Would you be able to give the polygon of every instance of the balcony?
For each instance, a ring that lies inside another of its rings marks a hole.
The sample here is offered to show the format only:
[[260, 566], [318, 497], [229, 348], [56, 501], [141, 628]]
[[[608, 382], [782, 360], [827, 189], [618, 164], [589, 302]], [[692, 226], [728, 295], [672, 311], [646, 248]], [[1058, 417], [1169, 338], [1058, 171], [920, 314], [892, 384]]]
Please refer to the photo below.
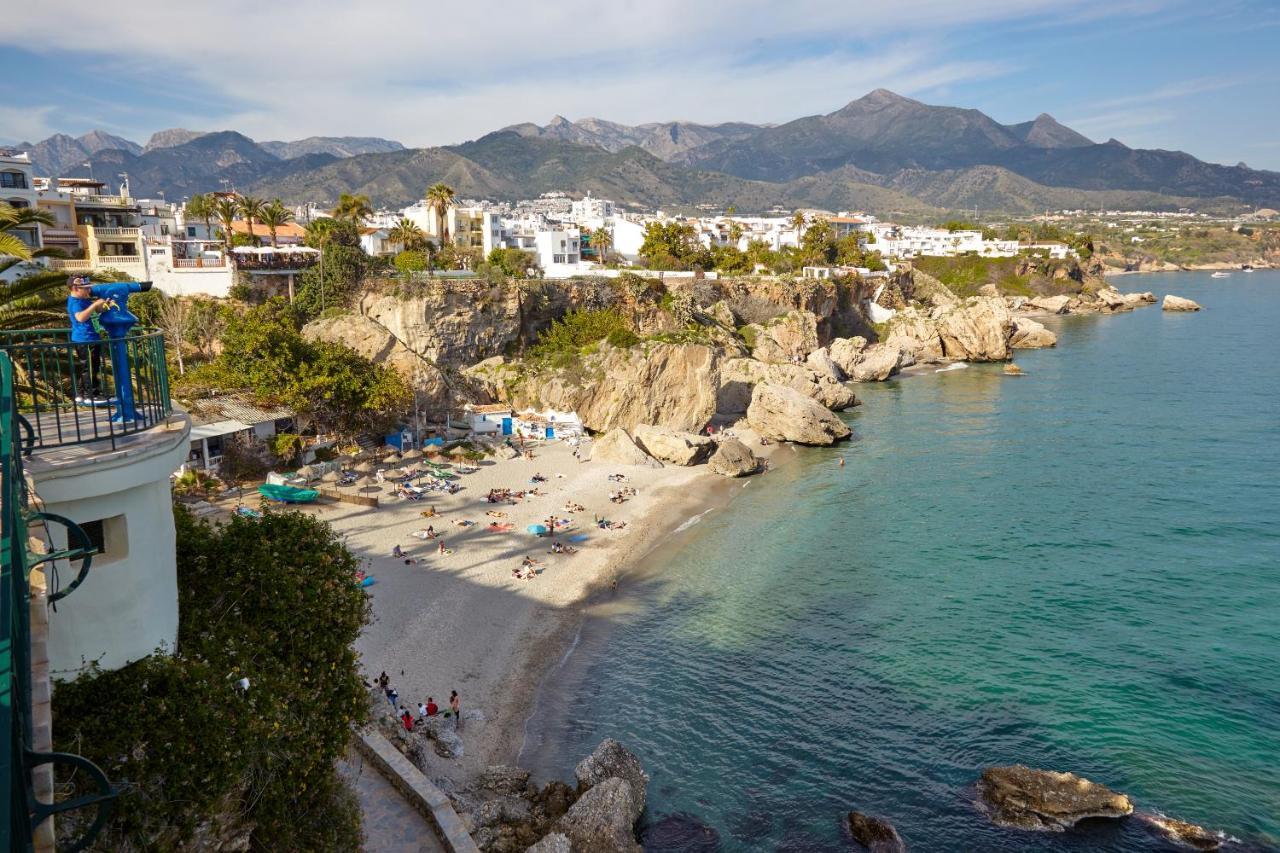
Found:
[[[160, 331], [136, 330], [124, 338], [89, 344], [71, 344], [67, 328], [0, 332], [0, 348], [12, 363], [17, 384], [14, 402], [24, 421], [24, 446], [27, 451], [87, 444], [93, 442], [108, 442], [112, 451], [131, 443], [134, 437], [168, 421], [173, 412], [163, 337]], [[94, 405], [76, 402], [77, 397], [91, 393], [87, 387], [97, 379], [96, 387], [110, 396]], [[90, 347], [98, 348], [99, 359], [93, 359]]]
[[220, 257], [215, 259], [199, 258], [190, 259], [186, 258], [174, 258], [171, 266], [175, 269], [212, 269], [223, 268], [227, 265], [225, 257]]
[[90, 261], [86, 259], [67, 259], [51, 258], [49, 260], [50, 268], [54, 270], [69, 271], [73, 272], [80, 271], [92, 271], [92, 265]]
[[101, 227], [89, 225], [91, 235], [100, 239], [115, 238], [135, 239], [139, 238], [141, 231], [139, 227], [117, 227], [109, 226]]
[[142, 265], [144, 262], [142, 255], [99, 255], [97, 260], [100, 266], [115, 266]]
[[96, 206], [129, 207], [134, 206], [133, 199], [110, 195], [84, 194], [73, 194], [71, 198], [75, 206]]

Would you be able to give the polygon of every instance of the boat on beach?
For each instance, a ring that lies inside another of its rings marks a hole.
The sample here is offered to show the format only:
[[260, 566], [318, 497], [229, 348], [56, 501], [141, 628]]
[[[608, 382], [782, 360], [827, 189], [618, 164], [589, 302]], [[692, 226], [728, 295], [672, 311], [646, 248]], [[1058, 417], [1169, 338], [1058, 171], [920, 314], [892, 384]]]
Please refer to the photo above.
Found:
[[1230, 276], [1232, 274], [1230, 272], [1222, 271], [1218, 271], [1211, 274], [1211, 278], [1225, 278]]

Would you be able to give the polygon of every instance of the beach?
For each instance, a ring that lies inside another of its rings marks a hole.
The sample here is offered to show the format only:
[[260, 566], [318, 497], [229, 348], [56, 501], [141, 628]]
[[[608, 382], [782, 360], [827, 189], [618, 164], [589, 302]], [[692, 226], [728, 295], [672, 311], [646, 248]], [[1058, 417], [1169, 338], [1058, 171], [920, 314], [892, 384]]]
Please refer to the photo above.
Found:
[[[444, 709], [451, 690], [457, 690], [462, 701], [464, 754], [458, 761], [430, 755], [432, 778], [461, 783], [492, 763], [515, 763], [537, 687], [546, 670], [560, 658], [593, 596], [608, 596], [625, 570], [687, 520], [732, 492], [729, 481], [708, 472], [705, 466], [649, 468], [576, 460], [569, 445], [553, 442], [534, 450], [534, 459], [484, 460], [475, 472], [458, 476], [463, 491], [454, 495], [430, 495], [417, 503], [392, 496], [387, 485], [377, 510], [344, 503], [321, 503], [313, 510], [337, 530], [377, 582], [369, 587], [373, 616], [357, 644], [364, 673], [371, 683], [386, 670], [403, 706], [413, 707], [431, 697]], [[551, 554], [552, 540], [526, 532], [529, 525], [544, 523], [551, 514], [572, 521], [554, 540], [578, 548], [575, 554]], [[514, 504], [485, 502], [488, 491], [494, 489], [541, 491]], [[423, 541], [411, 535], [431, 524], [442, 535], [451, 554], [439, 555], [437, 541]], [[512, 577], [526, 555], [542, 562], [533, 581]], [[600, 530], [593, 521], [596, 515], [627, 524], [623, 530]], [[619, 505], [609, 495], [627, 486], [637, 493]], [[513, 524], [511, 532], [489, 532], [488, 523]], [[390, 556], [397, 544], [414, 563]], [[454, 524], [462, 519], [476, 522], [466, 528]], [[624, 474], [625, 482], [609, 480], [611, 474]], [[438, 517], [420, 516], [433, 506]], [[584, 509], [567, 513], [568, 504]], [[547, 480], [532, 484], [535, 474]]]

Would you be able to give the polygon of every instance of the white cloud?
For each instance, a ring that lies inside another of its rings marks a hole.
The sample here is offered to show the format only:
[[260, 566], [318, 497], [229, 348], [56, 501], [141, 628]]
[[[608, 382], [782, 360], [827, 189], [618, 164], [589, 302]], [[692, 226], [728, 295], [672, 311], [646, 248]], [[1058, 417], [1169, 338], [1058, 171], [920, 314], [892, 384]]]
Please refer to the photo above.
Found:
[[[951, 61], [942, 35], [952, 28], [1004, 21], [1024, 22], [1051, 19], [1056, 11], [1073, 16], [1132, 13], [1131, 8], [1102, 0], [914, 0], [869, 4], [816, 0], [749, 0], [715, 3], [680, 0], [624, 0], [587, 7], [569, 4], [487, 3], [430, 4], [408, 0], [354, 3], [326, 0], [263, 3], [236, 0], [215, 4], [175, 4], [168, 0], [136, 0], [127, 7], [74, 0], [45, 0], [7, 10], [0, 42], [46, 53], [75, 50], [56, 23], [71, 21], [78, 32], [93, 33], [92, 44], [111, 46], [100, 58], [123, 76], [154, 81], [157, 93], [187, 86], [235, 106], [221, 114], [184, 102], [174, 120], [207, 128], [237, 128], [259, 139], [325, 134], [377, 134], [419, 145], [461, 141], [515, 121], [544, 121], [555, 113], [636, 122], [668, 119], [777, 121], [832, 109], [878, 85], [915, 95], [1008, 71], [1001, 61]], [[103, 90], [88, 95], [108, 96], [111, 76], [104, 75]]]
[[0, 125], [7, 140], [12, 144], [20, 142], [37, 142], [56, 132], [50, 120], [56, 108], [50, 105], [15, 107], [0, 105]]

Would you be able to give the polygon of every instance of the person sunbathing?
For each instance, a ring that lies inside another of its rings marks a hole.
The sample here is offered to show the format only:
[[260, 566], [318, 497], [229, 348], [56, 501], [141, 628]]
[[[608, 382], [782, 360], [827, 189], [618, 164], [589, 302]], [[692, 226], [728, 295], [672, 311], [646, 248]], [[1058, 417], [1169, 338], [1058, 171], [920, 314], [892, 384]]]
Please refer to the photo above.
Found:
[[487, 511], [486, 516], [494, 518], [503, 518], [507, 517], [507, 513], [499, 511]]

